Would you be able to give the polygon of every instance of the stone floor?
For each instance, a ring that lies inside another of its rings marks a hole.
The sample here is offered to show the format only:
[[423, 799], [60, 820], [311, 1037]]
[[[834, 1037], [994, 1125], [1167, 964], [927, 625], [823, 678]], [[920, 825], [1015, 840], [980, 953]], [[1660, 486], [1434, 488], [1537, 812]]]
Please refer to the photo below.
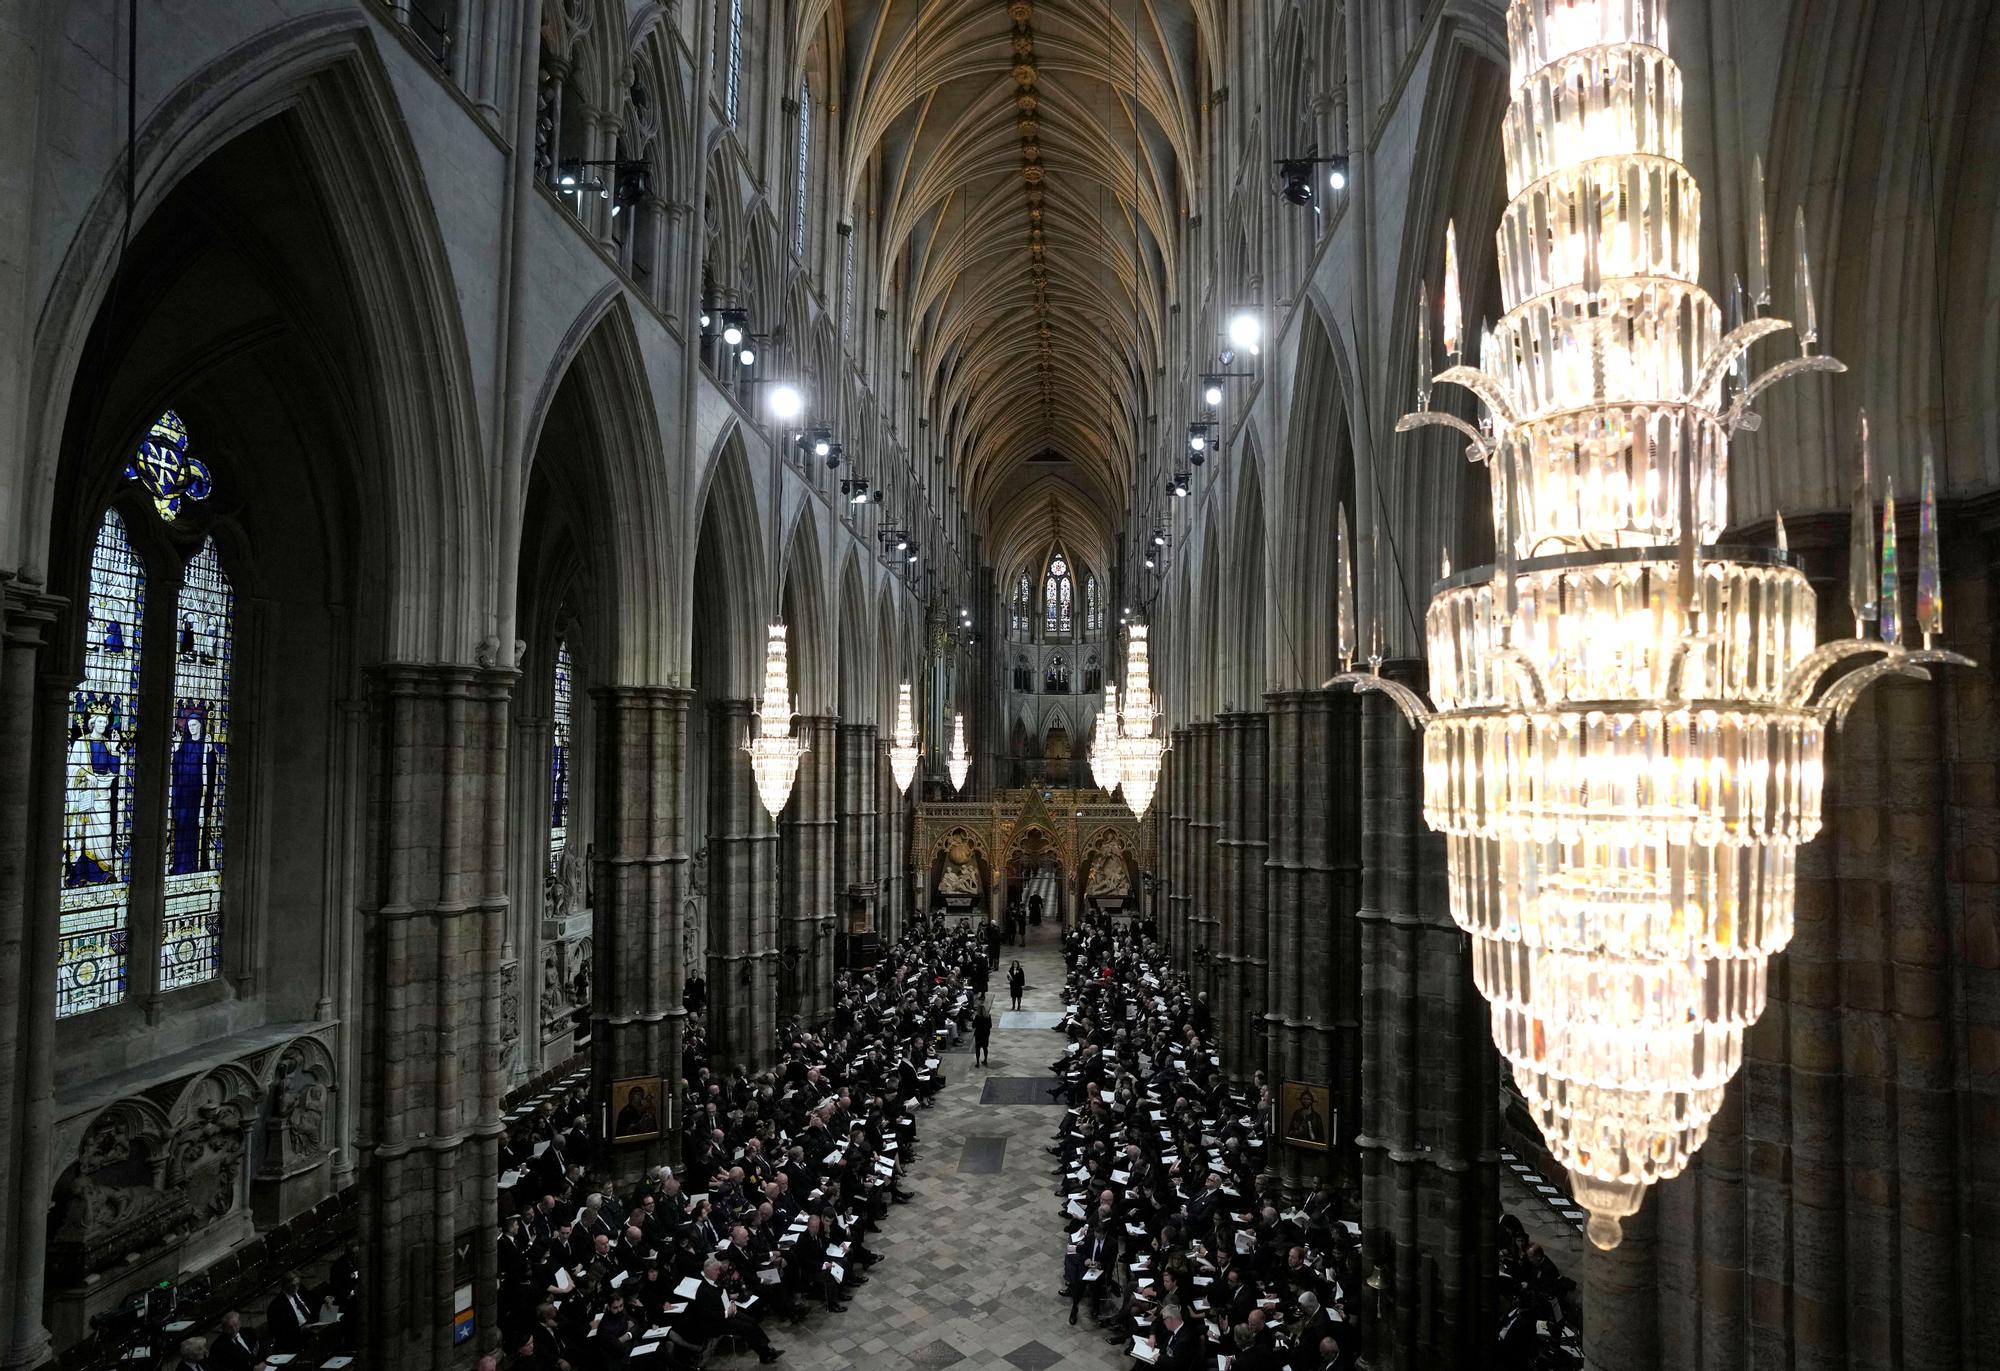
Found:
[[[1068, 1303], [1059, 1299], [1064, 1233], [1058, 1217], [1048, 1146], [1060, 1107], [1021, 1081], [1045, 1079], [1062, 1040], [1048, 1028], [1059, 1017], [1062, 976], [1058, 932], [1045, 922], [1026, 951], [1002, 946], [1002, 976], [995, 979], [997, 1005], [1006, 1006], [1004, 970], [1018, 952], [1029, 976], [1023, 1014], [1005, 1014], [992, 1037], [991, 1067], [973, 1068], [970, 1044], [942, 1059], [950, 1082], [920, 1119], [920, 1155], [905, 1183], [917, 1200], [896, 1208], [869, 1244], [885, 1256], [841, 1316], [816, 1311], [800, 1329], [771, 1328], [792, 1371], [864, 1367], [869, 1371], [937, 1370], [957, 1366], [1004, 1371], [1097, 1371], [1134, 1365], [1085, 1318], [1075, 1329], [1067, 1325]], [[740, 1354], [710, 1359], [712, 1366], [738, 1366], [751, 1358]], [[1025, 1098], [1036, 1102], [981, 1104], [982, 1098]]]

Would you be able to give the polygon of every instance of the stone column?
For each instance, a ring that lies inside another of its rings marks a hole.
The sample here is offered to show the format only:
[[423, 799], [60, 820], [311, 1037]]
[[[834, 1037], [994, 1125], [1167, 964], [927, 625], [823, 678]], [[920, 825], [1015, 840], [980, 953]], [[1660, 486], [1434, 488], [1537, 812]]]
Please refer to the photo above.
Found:
[[1319, 691], [1290, 691], [1271, 694], [1268, 723], [1269, 903], [1266, 921], [1270, 957], [1265, 980], [1266, 1072], [1275, 1086], [1292, 1079], [1327, 1091], [1337, 1113], [1333, 1146], [1324, 1152], [1278, 1144], [1273, 1167], [1290, 1184], [1303, 1185], [1334, 1177], [1350, 1183], [1351, 1142], [1359, 1123], [1359, 936], [1354, 914], [1358, 901], [1358, 712], [1352, 695]]
[[1216, 1019], [1222, 1030], [1224, 1066], [1232, 1077], [1245, 1081], [1265, 1059], [1261, 1048], [1262, 1020], [1257, 1006], [1265, 991], [1265, 859], [1268, 843], [1265, 829], [1267, 716], [1241, 711], [1218, 718], [1219, 777], [1220, 800], [1216, 817], [1221, 897], [1217, 914], [1221, 922]]
[[847, 936], [846, 912], [852, 900], [863, 899], [875, 926], [880, 927], [883, 899], [881, 850], [882, 826], [880, 811], [886, 764], [874, 725], [844, 724], [838, 728], [837, 784], [838, 807], [835, 833], [834, 936], [836, 944]]
[[611, 687], [593, 691], [596, 756], [594, 923], [593, 1085], [601, 1108], [614, 1081], [653, 1074], [665, 1079], [663, 1133], [657, 1141], [622, 1146], [612, 1153], [612, 1166], [618, 1180], [636, 1179], [646, 1167], [672, 1161], [677, 1157], [679, 1093], [673, 1088], [680, 1075], [685, 1017], [680, 995], [687, 973], [682, 963], [681, 917], [687, 895], [688, 857], [684, 840], [689, 690], [669, 687]]
[[[57, 906], [64, 767], [38, 764], [38, 753], [50, 754], [66, 736], [68, 684], [56, 668], [52, 628], [63, 602], [12, 580], [0, 582], [0, 1245], [13, 1254], [40, 1253], [47, 1245], [47, 1203], [52, 1187], [51, 1167], [57, 922], [52, 912]], [[42, 1319], [45, 1262], [23, 1259], [0, 1263], [0, 1368], [28, 1367], [46, 1361], [52, 1348]]]
[[1191, 815], [1189, 777], [1192, 770], [1190, 734], [1186, 728], [1173, 730], [1161, 788], [1168, 797], [1167, 842], [1165, 873], [1168, 887], [1167, 898], [1161, 920], [1162, 934], [1171, 946], [1175, 969], [1188, 971], [1191, 942], [1191, 871], [1188, 856]]
[[808, 745], [779, 825], [778, 890], [779, 944], [790, 985], [779, 986], [784, 1013], [797, 1013], [810, 1023], [829, 1012], [832, 978], [830, 928], [835, 908], [835, 829], [838, 809], [835, 787], [838, 768], [838, 724], [832, 716], [798, 716], [793, 729]]
[[[1497, 1173], [1489, 1117], [1496, 1108], [1495, 1051], [1486, 1035], [1483, 1005], [1471, 983], [1468, 941], [1449, 918], [1443, 843], [1422, 821], [1419, 736], [1384, 696], [1362, 696], [1363, 820], [1362, 988], [1364, 1083], [1362, 1102], [1363, 1238], [1366, 1261], [1381, 1273], [1381, 1290], [1365, 1311], [1365, 1336], [1375, 1367], [1478, 1365], [1493, 1336], [1492, 1234], [1497, 1215]], [[1423, 691], [1421, 664], [1402, 659], [1384, 664], [1384, 674]]]
[[513, 670], [399, 663], [378, 667], [371, 706], [376, 738], [374, 896], [361, 912], [364, 955], [358, 1122], [361, 1250], [369, 1316], [365, 1343], [371, 1364], [439, 1368], [459, 1360], [452, 1343], [453, 1289], [470, 1284], [483, 1342], [495, 1333], [496, 1182], [502, 1079], [500, 964], [505, 931], [508, 704], [515, 678]]
[[1210, 974], [1208, 985], [1214, 1024], [1220, 1038], [1225, 1070], [1236, 1076], [1242, 1050], [1237, 1016], [1246, 998], [1242, 961], [1244, 933], [1238, 898], [1237, 848], [1241, 817], [1234, 811], [1240, 788], [1240, 716], [1232, 712], [1216, 716], [1211, 748], [1213, 769], [1211, 822], [1213, 835], [1210, 886], [1216, 894], [1209, 904], [1213, 935], [1210, 945]]
[[1190, 799], [1188, 830], [1189, 854], [1189, 935], [1192, 957], [1199, 959], [1199, 965], [1192, 965], [1191, 985], [1199, 992], [1208, 993], [1213, 1008], [1218, 955], [1220, 951], [1219, 886], [1216, 841], [1217, 833], [1216, 724], [1212, 721], [1191, 725], [1187, 756]]
[[775, 880], [777, 832], [761, 801], [743, 744], [756, 728], [749, 700], [724, 700], [709, 704], [709, 849], [707, 897], [710, 902], [708, 952], [710, 1049], [715, 1066], [725, 1071], [740, 1063], [755, 1072], [772, 1058], [775, 1040], [778, 931]]
[[[911, 798], [897, 786], [886, 756], [878, 746], [873, 768], [877, 779], [879, 842], [875, 875], [881, 895], [877, 910], [876, 929], [885, 943], [894, 943], [907, 924], [911, 896], [907, 854], [912, 818]], [[913, 794], [921, 781], [921, 772], [911, 787]]]

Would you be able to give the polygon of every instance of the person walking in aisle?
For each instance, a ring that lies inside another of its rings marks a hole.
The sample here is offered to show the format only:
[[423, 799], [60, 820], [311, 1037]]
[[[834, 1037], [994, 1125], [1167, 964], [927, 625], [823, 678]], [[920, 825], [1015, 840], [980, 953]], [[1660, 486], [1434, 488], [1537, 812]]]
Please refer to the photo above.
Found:
[[982, 995], [976, 1005], [973, 1025], [975, 1048], [975, 1065], [990, 1065], [990, 1039], [993, 1026], [993, 1020], [986, 998]]
[[1012, 962], [1008, 975], [1008, 982], [1013, 1010], [1018, 1011], [1022, 1009], [1022, 1002], [1026, 981], [1025, 971], [1021, 962], [1017, 959]]

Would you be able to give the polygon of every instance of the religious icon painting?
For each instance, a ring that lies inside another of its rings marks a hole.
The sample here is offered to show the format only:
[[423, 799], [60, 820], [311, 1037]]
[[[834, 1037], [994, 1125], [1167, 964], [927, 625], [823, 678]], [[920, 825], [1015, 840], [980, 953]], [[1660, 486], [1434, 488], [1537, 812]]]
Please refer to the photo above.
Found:
[[611, 1136], [614, 1143], [641, 1142], [659, 1137], [663, 1131], [662, 1084], [660, 1077], [624, 1078], [613, 1083], [610, 1099], [612, 1122]]
[[1325, 1086], [1287, 1080], [1283, 1082], [1279, 1104], [1280, 1137], [1286, 1144], [1312, 1150], [1327, 1150], [1334, 1137], [1334, 1114], [1331, 1108], [1331, 1093]]

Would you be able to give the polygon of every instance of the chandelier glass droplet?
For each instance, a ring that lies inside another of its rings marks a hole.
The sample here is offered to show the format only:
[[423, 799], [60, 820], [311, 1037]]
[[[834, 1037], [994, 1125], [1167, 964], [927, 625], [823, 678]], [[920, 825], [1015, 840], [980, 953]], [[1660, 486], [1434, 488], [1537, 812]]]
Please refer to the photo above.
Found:
[[947, 759], [947, 769], [955, 792], [962, 790], [970, 770], [971, 760], [966, 748], [964, 719], [962, 713], [954, 713], [952, 750]]
[[1106, 685], [1103, 708], [1095, 724], [1089, 761], [1096, 784], [1109, 794], [1119, 788], [1121, 780], [1121, 752], [1117, 687], [1112, 683]]

